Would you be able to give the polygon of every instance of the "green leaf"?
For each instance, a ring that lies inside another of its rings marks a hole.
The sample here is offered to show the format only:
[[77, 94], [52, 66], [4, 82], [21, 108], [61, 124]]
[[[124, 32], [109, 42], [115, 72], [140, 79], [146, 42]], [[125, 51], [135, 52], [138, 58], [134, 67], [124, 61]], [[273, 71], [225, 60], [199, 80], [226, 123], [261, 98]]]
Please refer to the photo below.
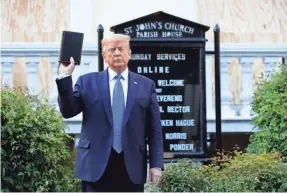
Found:
[[1, 151], [2, 177], [1, 190], [6, 190], [10, 192], [23, 192], [48, 191], [46, 192], [80, 191], [80, 181], [74, 177], [74, 167], [75, 154], [68, 149], [67, 144], [71, 137], [65, 132], [66, 126], [61, 115], [54, 106], [49, 105], [45, 97], [38, 95], [31, 95], [29, 89], [18, 87], [13, 88], [3, 87], [1, 91]]
[[286, 106], [287, 102], [287, 66], [281, 65], [279, 72], [274, 72], [270, 77], [259, 84], [253, 98], [251, 105], [254, 116], [253, 121], [254, 127], [259, 128], [259, 131], [255, 132], [250, 138], [250, 142], [251, 142], [248, 146], [247, 151], [252, 153], [269, 152], [280, 152], [283, 156], [287, 157], [287, 144], [286, 140], [287, 132], [287, 110]]

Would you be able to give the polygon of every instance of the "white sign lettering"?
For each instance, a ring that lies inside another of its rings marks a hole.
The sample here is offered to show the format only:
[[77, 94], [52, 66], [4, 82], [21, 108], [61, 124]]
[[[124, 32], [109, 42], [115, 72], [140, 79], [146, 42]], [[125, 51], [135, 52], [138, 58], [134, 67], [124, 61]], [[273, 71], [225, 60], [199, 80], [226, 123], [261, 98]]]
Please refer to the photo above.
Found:
[[184, 86], [184, 80], [158, 80], [158, 85], [163, 87], [166, 86]]
[[152, 74], [156, 73], [161, 74], [169, 74], [169, 67], [167, 66], [150, 66], [146, 67], [148, 66], [144, 67], [138, 66], [137, 68], [137, 72], [141, 74]]
[[193, 150], [193, 144], [170, 144], [170, 151], [189, 151]]
[[182, 95], [157, 95], [157, 98], [158, 102], [182, 102]]
[[156, 91], [156, 93], [162, 93], [162, 88], [157, 88]]
[[177, 53], [179, 54], [172, 54], [164, 53], [161, 53], [157, 54], [157, 60], [170, 60], [179, 61], [186, 60], [186, 58], [185, 54]]
[[135, 32], [136, 33], [136, 37], [158, 37], [158, 31], [162, 31], [161, 37], [182, 37], [184, 33], [193, 35], [195, 30], [193, 27], [177, 23], [171, 22], [153, 21], [155, 22], [147, 22], [139, 24], [134, 25], [136, 26], [131, 26], [124, 28], [125, 35], [126, 34], [130, 34]]
[[178, 37], [183, 37], [183, 36], [182, 32], [168, 32], [165, 31], [161, 32], [163, 38]]
[[183, 139], [187, 139], [187, 134], [185, 133], [165, 133], [165, 139], [170, 140]]
[[131, 54], [131, 56], [130, 60], [147, 60], [145, 61], [151, 60], [151, 54], [143, 54], [133, 53], [135, 54]]
[[194, 119], [189, 119], [191, 120], [176, 120], [176, 126], [194, 126]]
[[154, 38], [158, 37], [158, 32], [156, 31], [152, 31], [154, 32], [136, 32], [136, 37], [145, 38]]
[[161, 125], [164, 126], [173, 126], [173, 120], [161, 120]]
[[167, 112], [170, 113], [190, 113], [190, 106], [167, 106]]
[[163, 106], [159, 106], [160, 113], [164, 113], [164, 111], [162, 107]]

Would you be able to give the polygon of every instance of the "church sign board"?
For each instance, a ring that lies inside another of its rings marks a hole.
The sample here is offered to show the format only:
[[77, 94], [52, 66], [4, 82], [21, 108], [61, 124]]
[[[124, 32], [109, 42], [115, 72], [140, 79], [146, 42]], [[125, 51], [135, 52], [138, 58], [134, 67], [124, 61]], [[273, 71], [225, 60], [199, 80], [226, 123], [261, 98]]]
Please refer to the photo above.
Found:
[[129, 35], [131, 38], [131, 59], [128, 65], [130, 70], [143, 75], [153, 80], [156, 85], [157, 99], [160, 105], [161, 119], [161, 124], [163, 129], [164, 149], [164, 159], [184, 157], [202, 157], [206, 156], [207, 147], [206, 142], [206, 119], [205, 74], [205, 33], [209, 27], [180, 18], [161, 11], [111, 27], [111, 31], [118, 33]]

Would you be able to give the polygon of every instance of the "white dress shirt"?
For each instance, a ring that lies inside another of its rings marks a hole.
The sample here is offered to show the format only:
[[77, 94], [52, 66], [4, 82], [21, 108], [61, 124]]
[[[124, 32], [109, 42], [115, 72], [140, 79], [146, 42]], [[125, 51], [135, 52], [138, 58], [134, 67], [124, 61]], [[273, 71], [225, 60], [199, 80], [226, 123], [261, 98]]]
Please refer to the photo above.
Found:
[[[110, 93], [111, 105], [113, 105], [113, 94], [114, 88], [116, 81], [117, 80], [113, 78], [118, 74], [110, 68], [108, 68], [109, 80]], [[121, 74], [123, 78], [122, 77], [121, 81], [123, 88], [124, 93], [125, 105], [126, 106], [127, 97], [128, 87], [128, 68], [126, 68]]]

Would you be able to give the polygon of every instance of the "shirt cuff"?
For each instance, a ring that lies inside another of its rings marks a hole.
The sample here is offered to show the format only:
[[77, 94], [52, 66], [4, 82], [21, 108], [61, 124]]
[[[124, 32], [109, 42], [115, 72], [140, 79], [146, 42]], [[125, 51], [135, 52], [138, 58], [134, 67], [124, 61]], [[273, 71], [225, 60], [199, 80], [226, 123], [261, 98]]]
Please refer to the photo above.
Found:
[[[153, 168], [156, 169], [163, 171], [162, 170], [162, 168], [156, 167]], [[151, 169], [152, 169], [152, 168], [151, 167]]]
[[57, 78], [59, 79], [59, 80], [70, 76], [71, 75], [59, 74]]

